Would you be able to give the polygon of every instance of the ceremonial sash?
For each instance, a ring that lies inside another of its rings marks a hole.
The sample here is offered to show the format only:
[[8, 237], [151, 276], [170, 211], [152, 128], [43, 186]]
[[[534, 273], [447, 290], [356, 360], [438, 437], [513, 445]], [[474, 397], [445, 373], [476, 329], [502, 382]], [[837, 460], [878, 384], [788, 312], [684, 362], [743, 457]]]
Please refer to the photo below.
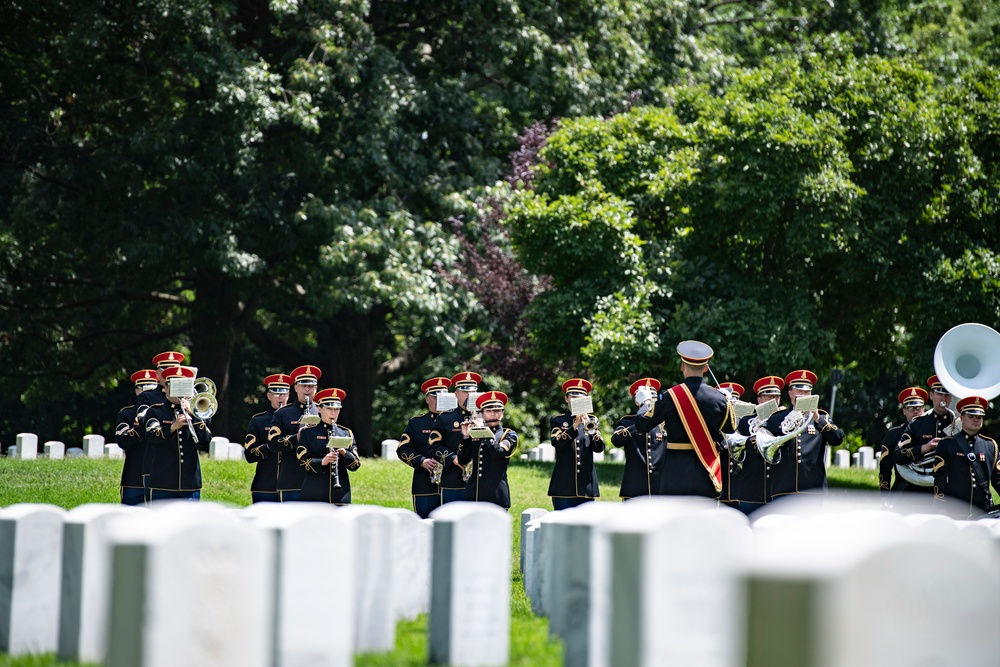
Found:
[[699, 459], [711, 478], [716, 491], [721, 491], [722, 485], [722, 477], [720, 461], [717, 449], [694, 397], [686, 385], [682, 384], [673, 387], [667, 391], [676, 407], [682, 423]]

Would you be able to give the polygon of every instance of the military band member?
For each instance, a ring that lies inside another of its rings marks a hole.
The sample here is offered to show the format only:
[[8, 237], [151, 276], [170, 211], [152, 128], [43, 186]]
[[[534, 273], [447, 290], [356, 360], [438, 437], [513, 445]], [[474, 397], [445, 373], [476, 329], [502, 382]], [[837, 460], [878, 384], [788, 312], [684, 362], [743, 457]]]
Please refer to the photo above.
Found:
[[472, 417], [468, 406], [469, 393], [477, 392], [482, 378], [478, 373], [466, 371], [456, 374], [451, 381], [458, 405], [456, 409], [440, 414], [435, 421], [428, 439], [428, 444], [438, 462], [443, 465], [440, 484], [441, 504], [465, 500], [467, 482], [465, 468], [459, 463], [457, 454], [463, 437], [461, 424]]
[[990, 486], [1000, 491], [1000, 461], [997, 444], [993, 439], [980, 434], [986, 410], [989, 404], [988, 400], [979, 396], [970, 396], [957, 401], [961, 429], [954, 435], [942, 438], [935, 449], [933, 457], [934, 485], [934, 499], [941, 500], [950, 497], [961, 501], [970, 515], [995, 509]]
[[[755, 414], [743, 416], [738, 422], [736, 433], [741, 438], [745, 438], [742, 450], [730, 446], [725, 472], [723, 501], [747, 515], [766, 504], [770, 499], [769, 481], [770, 475], [770, 467], [759, 450], [753, 436], [759, 423]], [[785, 385], [783, 378], [772, 375], [766, 375], [755, 382], [753, 386], [758, 406], [771, 400], [780, 401], [781, 393]]]
[[[136, 404], [121, 408], [116, 419], [115, 440], [124, 453], [124, 461], [120, 485], [120, 500], [123, 505], [142, 505], [146, 498], [142, 471], [145, 448], [145, 433], [138, 425]], [[145, 391], [150, 391], [159, 386], [156, 371], [147, 369], [138, 371], [132, 374], [130, 379], [134, 384], [134, 390], [136, 398]]]
[[252, 502], [280, 502], [277, 488], [278, 464], [278, 455], [268, 449], [268, 431], [276, 411], [287, 404], [292, 380], [290, 375], [278, 373], [264, 377], [263, 383], [266, 389], [265, 395], [269, 403], [268, 409], [252, 416], [248, 424], [244, 441], [244, 457], [247, 462], [256, 466], [251, 488]]
[[[957, 418], [949, 407], [953, 397], [940, 381], [937, 375], [932, 375], [927, 381], [932, 410], [909, 422], [903, 431], [893, 457], [893, 463], [904, 466], [920, 462], [931, 457], [942, 438], [947, 437], [953, 429], [958, 427]], [[934, 489], [930, 486], [923, 486], [907, 482], [903, 490], [931, 495]]]
[[923, 416], [924, 408], [929, 398], [928, 392], [921, 387], [912, 386], [902, 390], [898, 395], [898, 400], [904, 419], [903, 423], [888, 430], [881, 443], [879, 466], [879, 486], [884, 498], [889, 495], [890, 487], [893, 492], [905, 490], [909, 485], [897, 472], [894, 483], [892, 479], [894, 468], [895, 454], [903, 434], [908, 424], [917, 418]]
[[704, 383], [704, 375], [708, 369], [708, 363], [714, 353], [711, 347], [699, 341], [682, 341], [676, 348], [681, 361], [680, 366], [684, 379], [682, 383], [660, 393], [658, 399], [647, 408], [640, 408], [636, 423], [638, 432], [647, 433], [660, 423], [666, 428], [667, 442], [660, 488], [661, 495], [689, 495], [719, 498], [722, 486], [722, 476], [719, 448], [725, 433], [732, 433], [737, 425], [732, 405], [723, 393]]
[[305, 469], [299, 465], [296, 455], [300, 434], [307, 426], [301, 423], [301, 419], [308, 409], [318, 411], [313, 401], [322, 372], [318, 367], [310, 365], [296, 367], [290, 374], [296, 399], [274, 412], [268, 432], [267, 446], [269, 451], [276, 455], [278, 468], [276, 488], [281, 502], [293, 502], [299, 499], [305, 473]]
[[162, 370], [161, 374], [166, 382], [166, 402], [150, 406], [144, 416], [148, 447], [152, 450], [149, 484], [151, 501], [166, 499], [184, 499], [199, 500], [202, 481], [199, 457], [200, 450], [207, 452], [212, 436], [207, 423], [203, 419], [193, 416], [188, 399], [172, 396], [170, 379], [195, 379], [194, 368], [174, 366]]
[[156, 369], [157, 385], [140, 393], [136, 401], [136, 412], [137, 428], [143, 433], [146, 446], [142, 461], [142, 472], [146, 501], [150, 501], [150, 493], [148, 484], [153, 452], [148, 443], [149, 437], [142, 426], [145, 422], [145, 413], [151, 405], [167, 402], [163, 372], [166, 369], [179, 366], [185, 362], [185, 355], [176, 351], [164, 351], [152, 357], [152, 364]]
[[[618, 421], [611, 439], [612, 445], [623, 449], [625, 456], [625, 465], [620, 490], [620, 496], [623, 501], [636, 497], [658, 495], [660, 486], [660, 478], [666, 443], [666, 435], [662, 426], [656, 426], [651, 432], [642, 434], [635, 429], [636, 415], [627, 415]], [[656, 397], [661, 385], [658, 379], [652, 378], [641, 378], [632, 384], [628, 390], [637, 408]]]
[[439, 484], [433, 480], [432, 475], [441, 464], [433, 455], [428, 443], [435, 421], [440, 413], [437, 408], [437, 395], [447, 392], [451, 386], [451, 379], [443, 377], [435, 377], [427, 380], [420, 386], [428, 409], [426, 413], [411, 418], [401, 436], [397, 450], [397, 457], [413, 468], [411, 488], [414, 510], [421, 518], [427, 518], [431, 512], [441, 504]]
[[[353, 434], [350, 430], [337, 423], [346, 393], [340, 388], [329, 388], [316, 393], [315, 398], [321, 420], [318, 426], [301, 431], [296, 450], [296, 457], [305, 474], [299, 500], [324, 502], [339, 505], [351, 504], [351, 489], [349, 471], [357, 471], [361, 464]], [[336, 447], [332, 440], [336, 437], [349, 439], [349, 446]]]
[[[588, 415], [574, 415], [569, 412], [550, 418], [550, 439], [555, 451], [555, 462], [548, 489], [555, 510], [567, 509], [591, 501], [600, 496], [597, 472], [594, 463], [594, 453], [603, 453], [605, 445], [599, 429], [587, 429]], [[593, 385], [588, 380], [573, 377], [562, 384], [566, 405], [570, 406], [573, 399], [589, 396]]]
[[[825, 447], [837, 447], [844, 442], [845, 433], [835, 425], [824, 411], [819, 410], [813, 414], [813, 420], [804, 431], [780, 447], [780, 458], [770, 468], [772, 498], [795, 493], [825, 493], [827, 489], [825, 458]], [[791, 406], [778, 411], [769, 418], [763, 427], [776, 436], [784, 433], [782, 425], [794, 409], [796, 400], [801, 396], [810, 396], [817, 379], [816, 374], [809, 370], [798, 370], [786, 375], [785, 381]]]
[[458, 455], [459, 463], [464, 466], [471, 464], [471, 472], [466, 487], [466, 500], [476, 502], [490, 502], [506, 509], [511, 507], [510, 491], [506, 472], [510, 458], [515, 454], [518, 444], [518, 434], [513, 430], [502, 426], [502, 419], [508, 399], [504, 392], [491, 391], [481, 394], [476, 401], [477, 410], [481, 413], [482, 424], [494, 434], [492, 438], [474, 438], [470, 436], [471, 420], [462, 423], [463, 439], [460, 444]]

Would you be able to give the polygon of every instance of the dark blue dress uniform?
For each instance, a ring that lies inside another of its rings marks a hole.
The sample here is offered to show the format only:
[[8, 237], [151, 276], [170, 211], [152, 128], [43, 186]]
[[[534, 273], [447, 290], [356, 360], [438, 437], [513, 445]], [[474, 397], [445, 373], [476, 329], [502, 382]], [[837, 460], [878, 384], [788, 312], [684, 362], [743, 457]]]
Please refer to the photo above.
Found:
[[460, 406], [459, 408], [440, 414], [435, 420], [428, 438], [428, 446], [436, 460], [444, 466], [441, 477], [440, 488], [443, 496], [445, 491], [464, 491], [467, 484], [461, 467], [450, 462], [453, 457], [457, 456], [463, 438], [461, 426], [462, 422], [471, 418], [471, 412]]
[[[321, 424], [302, 431], [296, 451], [296, 456], [304, 475], [300, 497], [300, 501], [314, 501], [338, 504], [351, 504], [351, 486], [348, 471], [357, 471], [361, 464], [353, 434], [350, 430], [337, 424]], [[329, 452], [329, 437], [348, 437], [352, 440], [350, 448], [345, 448], [345, 453], [339, 456], [336, 465], [336, 478], [333, 465], [323, 465], [322, 460]], [[339, 488], [335, 486], [337, 480], [340, 484]]]
[[466, 500], [478, 502], [490, 502], [506, 509], [511, 507], [510, 491], [506, 472], [510, 458], [515, 454], [518, 444], [518, 435], [514, 430], [500, 426], [495, 432], [493, 438], [484, 438], [478, 439], [466, 438], [461, 441], [458, 454], [458, 461], [464, 466], [472, 463], [471, 474], [466, 485]]
[[639, 433], [636, 428], [636, 415], [628, 415], [618, 421], [611, 439], [612, 445], [623, 449], [625, 454], [625, 465], [620, 490], [620, 497], [626, 499], [641, 496], [658, 495], [660, 490], [660, 477], [663, 464], [667, 439], [665, 431], [661, 426], [656, 426], [648, 433]]
[[154, 500], [157, 495], [198, 494], [202, 486], [199, 451], [207, 452], [212, 435], [206, 422], [196, 418], [192, 420], [195, 435], [186, 425], [171, 433], [171, 426], [179, 416], [180, 407], [170, 403], [152, 405], [145, 413], [145, 429], [148, 437], [147, 447], [152, 450], [151, 466], [149, 476], [149, 488]]
[[[968, 515], [995, 509], [990, 486], [1000, 491], [1000, 455], [997, 444], [992, 438], [963, 430], [940, 441], [933, 455], [934, 487], [934, 498], [942, 501], [947, 495], [965, 503]], [[960, 414], [983, 417], [988, 404], [987, 399], [977, 396], [970, 396], [958, 401], [957, 408]]]
[[[715, 487], [709, 474], [696, 453], [672, 398], [664, 391], [646, 414], [637, 416], [636, 428], [639, 433], [647, 433], [662, 423], [668, 437], [661, 476], [660, 495], [694, 495], [717, 499], [721, 493]], [[683, 382], [691, 393], [716, 446], [723, 440], [722, 433], [732, 433], [736, 427], [735, 414], [725, 395], [717, 389], [705, 384], [701, 376], [685, 377]]]
[[[770, 467], [771, 477], [771, 497], [797, 493], [824, 493], [827, 489], [827, 482], [825, 462], [825, 446], [835, 447], [843, 443], [846, 434], [829, 419], [827, 412], [819, 411], [819, 421], [809, 424], [806, 430], [790, 441], [780, 446], [780, 459]], [[766, 422], [764, 428], [776, 435], [782, 435], [781, 422], [793, 409], [785, 408], [773, 414]]]
[[[957, 418], [949, 409], [942, 414], [932, 410], [926, 414], [913, 420], [904, 428], [896, 449], [892, 454], [892, 461], [899, 465], [907, 465], [921, 461], [931, 454], [920, 454], [921, 447], [933, 439], [947, 437], [953, 424]], [[930, 486], [922, 486], [911, 484], [903, 480], [903, 491], [931, 494], [934, 489]]]
[[[907, 421], [888, 430], [881, 443], [878, 475], [880, 489], [883, 496], [888, 494], [891, 486], [891, 491], [904, 491], [911, 485], [897, 473], [894, 483], [892, 479], [894, 469], [895, 455], [903, 435], [909, 422]], [[917, 409], [922, 410], [929, 397], [928, 392], [921, 387], [908, 387], [900, 392], [897, 400], [904, 411]], [[906, 415], [908, 420], [910, 415]]]
[[263, 501], [278, 501], [277, 483], [279, 454], [270, 451], [268, 447], [268, 434], [276, 409], [269, 407], [266, 411], [253, 415], [248, 424], [244, 440], [244, 457], [247, 462], [256, 465], [254, 476], [251, 485], [251, 491], [255, 502]]
[[[397, 458], [413, 468], [411, 494], [414, 498], [415, 511], [425, 519], [433, 509], [440, 505], [440, 490], [438, 485], [431, 480], [431, 472], [422, 467], [422, 462], [429, 458], [434, 458], [432, 450], [428, 443], [438, 414], [428, 411], [422, 415], [416, 416], [409, 420], [397, 447]], [[441, 460], [435, 459], [440, 465]], [[457, 470], [457, 466], [450, 466]]]
[[153, 405], [164, 404], [168, 402], [163, 387], [158, 385], [153, 389], [144, 391], [137, 397], [136, 406], [136, 413], [137, 427], [140, 431], [144, 440], [141, 462], [141, 472], [148, 501], [148, 476], [151, 472], [153, 451], [149, 443], [150, 438], [144, 427], [146, 411]]
[[122, 504], [133, 505], [142, 504], [145, 498], [142, 472], [145, 449], [145, 433], [136, 422], [137, 408], [133, 405], [124, 407], [120, 410], [116, 418], [115, 437], [116, 442], [124, 453], [124, 461], [120, 483], [121, 489], [120, 496]]
[[553, 498], [559, 498], [591, 500], [600, 496], [597, 472], [594, 463], [594, 452], [604, 452], [605, 445], [599, 432], [593, 437], [588, 436], [581, 424], [575, 431], [573, 427], [574, 415], [567, 413], [551, 417], [550, 422], [550, 439], [555, 451], [555, 462], [548, 489], [548, 495]]
[[277, 457], [277, 471], [276, 488], [279, 493], [290, 492], [297, 492], [301, 489], [305, 473], [304, 468], [298, 465], [296, 454], [300, 424], [299, 420], [305, 412], [305, 403], [295, 401], [274, 412], [268, 432], [267, 449]]
[[[753, 437], [748, 437], [742, 454], [738, 460], [732, 456], [732, 449], [727, 449], [722, 457], [723, 485], [722, 502], [738, 506], [745, 511], [752, 511], [753, 506], [760, 507], [770, 501], [769, 486], [770, 466], [761, 454]], [[750, 425], [755, 416], [747, 415], [739, 420], [736, 431], [740, 436], [751, 436]]]

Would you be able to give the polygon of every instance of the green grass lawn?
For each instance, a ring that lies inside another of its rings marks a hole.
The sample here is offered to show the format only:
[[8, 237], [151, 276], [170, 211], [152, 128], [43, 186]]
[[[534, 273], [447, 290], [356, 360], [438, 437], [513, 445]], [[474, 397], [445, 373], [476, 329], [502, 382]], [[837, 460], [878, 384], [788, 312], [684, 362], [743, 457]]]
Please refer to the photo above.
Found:
[[[0, 459], [0, 507], [25, 502], [49, 503], [68, 509], [82, 504], [98, 502], [117, 503], [121, 461], [77, 458], [58, 461], [43, 459], [32, 461]], [[509, 475], [513, 505], [510, 512], [513, 519], [511, 651], [510, 665], [556, 667], [562, 664], [562, 648], [559, 642], [549, 640], [547, 620], [534, 616], [524, 591], [522, 578], [518, 568], [520, 548], [520, 513], [533, 506], [551, 510], [551, 503], [546, 494], [552, 463], [516, 461], [511, 464]], [[361, 469], [352, 474], [353, 502], [411, 509], [410, 485], [411, 469], [396, 460], [364, 459]], [[203, 459], [203, 500], [242, 506], [250, 504], [249, 488], [254, 466], [238, 461], [215, 461]], [[425, 665], [427, 653], [427, 616], [398, 624], [396, 647], [392, 653], [364, 654], [356, 657], [355, 664], [360, 667], [397, 667]], [[830, 486], [877, 490], [876, 470], [829, 469]], [[623, 468], [621, 464], [605, 463], [598, 465], [602, 501], [616, 501]], [[13, 658], [0, 654], [0, 667], [83, 667], [76, 663], [59, 662], [51, 655]]]

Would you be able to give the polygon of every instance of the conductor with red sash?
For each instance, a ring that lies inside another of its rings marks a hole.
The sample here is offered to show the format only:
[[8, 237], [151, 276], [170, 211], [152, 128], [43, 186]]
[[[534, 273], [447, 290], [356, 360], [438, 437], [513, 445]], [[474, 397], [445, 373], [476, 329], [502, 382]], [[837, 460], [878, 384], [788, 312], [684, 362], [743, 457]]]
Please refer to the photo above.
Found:
[[636, 428], [639, 433], [647, 433], [662, 423], [668, 436], [660, 482], [660, 495], [687, 495], [719, 498], [722, 486], [722, 475], [719, 452], [724, 433], [732, 433], [736, 427], [735, 413], [725, 394], [704, 383], [704, 376], [714, 352], [710, 346], [698, 341], [683, 341], [676, 347], [685, 381], [660, 393], [657, 400], [648, 407], [641, 409], [636, 419]]

